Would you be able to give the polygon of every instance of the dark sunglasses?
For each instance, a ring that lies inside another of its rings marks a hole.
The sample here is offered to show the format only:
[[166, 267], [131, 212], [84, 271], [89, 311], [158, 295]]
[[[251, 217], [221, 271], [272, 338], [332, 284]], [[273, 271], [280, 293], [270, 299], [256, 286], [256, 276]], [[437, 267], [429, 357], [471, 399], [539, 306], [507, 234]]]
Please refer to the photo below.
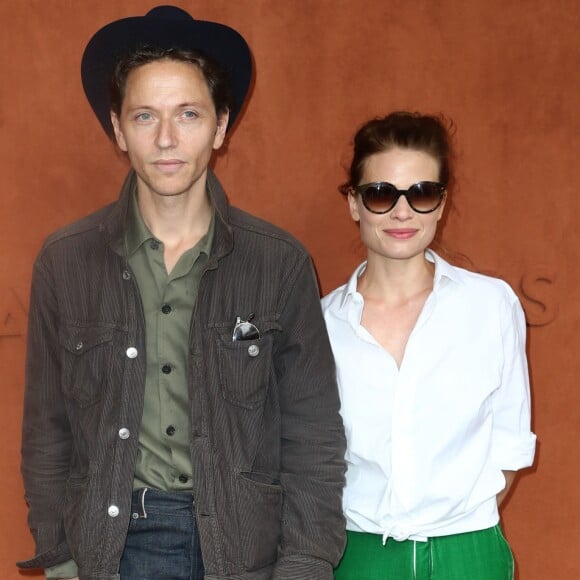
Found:
[[427, 181], [422, 181], [412, 185], [406, 190], [400, 190], [390, 183], [386, 182], [376, 182], [363, 184], [355, 187], [354, 191], [360, 195], [364, 206], [369, 211], [376, 214], [383, 214], [389, 212], [396, 204], [401, 196], [405, 197], [410, 207], [417, 213], [430, 213], [437, 209], [441, 204], [445, 195], [445, 187], [442, 183]]

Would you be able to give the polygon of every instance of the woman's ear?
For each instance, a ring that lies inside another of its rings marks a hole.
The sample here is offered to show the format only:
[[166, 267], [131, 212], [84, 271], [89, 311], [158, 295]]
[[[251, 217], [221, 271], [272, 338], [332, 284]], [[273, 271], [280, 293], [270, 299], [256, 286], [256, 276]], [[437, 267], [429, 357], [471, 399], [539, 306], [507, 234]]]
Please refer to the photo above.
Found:
[[443, 216], [446, 203], [447, 199], [447, 191], [445, 191], [443, 197], [442, 201], [440, 205], [437, 209], [438, 214], [437, 217], [437, 221], [440, 221]]
[[359, 196], [351, 189], [348, 194], [348, 201], [349, 209], [351, 216], [354, 221], [358, 222], [360, 221], [359, 202]]

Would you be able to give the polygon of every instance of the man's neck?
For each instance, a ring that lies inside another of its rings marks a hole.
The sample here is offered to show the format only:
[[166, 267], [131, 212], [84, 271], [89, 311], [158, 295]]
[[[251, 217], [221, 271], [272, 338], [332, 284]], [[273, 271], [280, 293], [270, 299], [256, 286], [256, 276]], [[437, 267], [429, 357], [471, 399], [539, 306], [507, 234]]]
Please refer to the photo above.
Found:
[[138, 188], [137, 193], [137, 203], [143, 220], [155, 238], [163, 243], [166, 268], [169, 273], [184, 252], [195, 246], [208, 231], [212, 217], [212, 209], [210, 201], [204, 189], [203, 194], [194, 195], [190, 192], [178, 195], [164, 196]]

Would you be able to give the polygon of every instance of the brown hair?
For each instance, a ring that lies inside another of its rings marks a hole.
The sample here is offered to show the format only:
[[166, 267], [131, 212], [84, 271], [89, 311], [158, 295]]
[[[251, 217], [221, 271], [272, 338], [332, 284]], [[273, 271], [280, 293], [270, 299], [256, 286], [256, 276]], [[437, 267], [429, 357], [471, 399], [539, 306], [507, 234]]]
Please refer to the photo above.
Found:
[[197, 66], [202, 73], [206, 81], [218, 116], [230, 110], [232, 106], [232, 97], [229, 79], [226, 73], [218, 63], [199, 52], [172, 48], [166, 49], [148, 46], [144, 46], [135, 49], [120, 59], [117, 63], [109, 83], [110, 108], [116, 115], [120, 116], [127, 80], [130, 73], [137, 68], [146, 64], [164, 59], [187, 63]]
[[452, 154], [450, 140], [454, 128], [453, 123], [442, 116], [431, 116], [402, 111], [391, 113], [384, 117], [371, 120], [364, 124], [357, 132], [354, 138], [354, 146], [353, 157], [350, 167], [348, 181], [339, 187], [340, 194], [347, 195], [355, 186], [360, 185], [366, 162], [370, 156], [396, 148], [410, 149], [424, 152], [434, 157], [439, 162], [439, 181], [449, 188], [452, 179], [451, 164]]

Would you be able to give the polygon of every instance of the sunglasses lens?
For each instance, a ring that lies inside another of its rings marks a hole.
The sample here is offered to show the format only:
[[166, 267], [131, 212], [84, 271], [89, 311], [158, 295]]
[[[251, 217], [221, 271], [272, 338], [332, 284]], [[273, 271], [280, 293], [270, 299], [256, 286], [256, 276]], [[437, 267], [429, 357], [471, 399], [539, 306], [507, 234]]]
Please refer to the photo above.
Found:
[[363, 203], [368, 210], [375, 213], [386, 213], [394, 206], [398, 197], [398, 192], [393, 186], [387, 183], [382, 183], [374, 185], [370, 185], [361, 192]]
[[260, 338], [260, 334], [258, 328], [253, 324], [249, 322], [241, 322], [235, 325], [232, 339], [235, 341], [244, 340], [252, 340]]
[[441, 201], [442, 197], [442, 187], [440, 184], [433, 182], [422, 182], [412, 185], [409, 189], [406, 196], [409, 204], [414, 211], [426, 213], [432, 211], [437, 208]]

